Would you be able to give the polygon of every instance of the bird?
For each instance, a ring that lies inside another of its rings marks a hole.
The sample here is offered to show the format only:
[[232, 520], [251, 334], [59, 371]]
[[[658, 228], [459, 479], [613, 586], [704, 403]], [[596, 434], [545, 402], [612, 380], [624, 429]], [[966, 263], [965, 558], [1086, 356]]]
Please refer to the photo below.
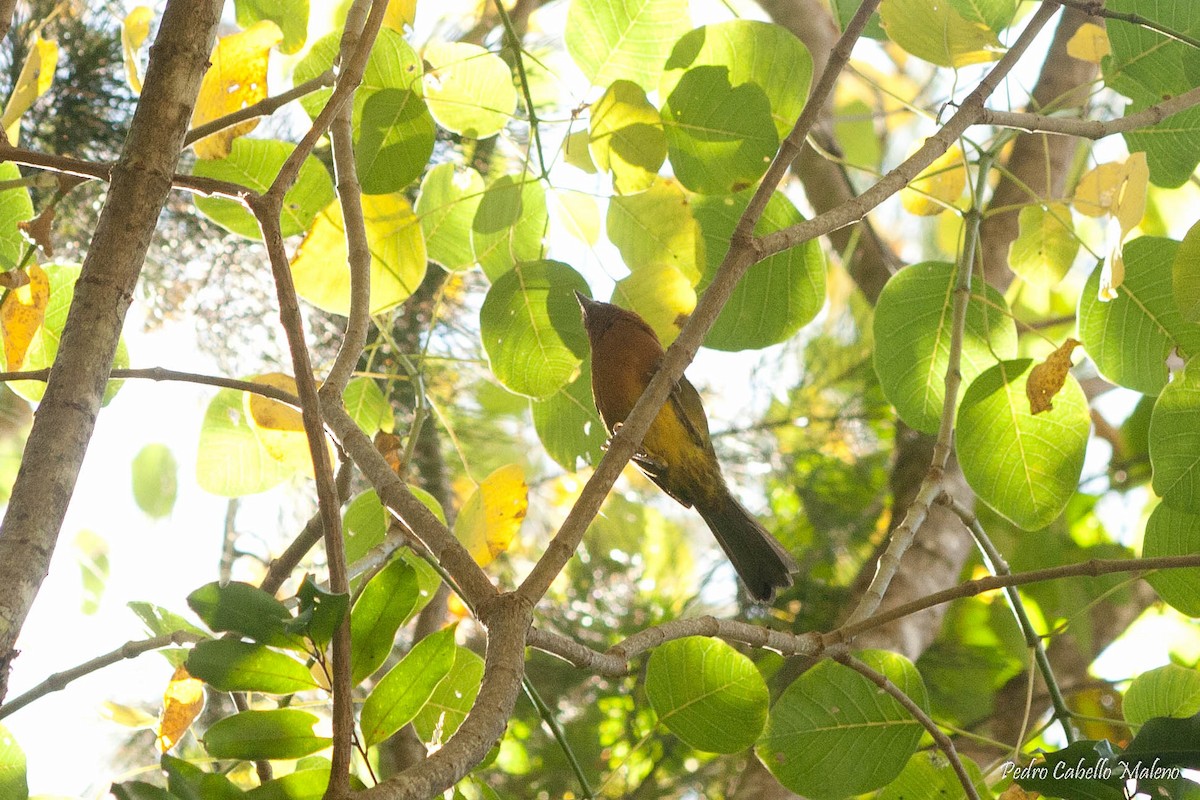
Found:
[[[707, 418], [699, 394], [686, 377], [679, 378], [632, 459], [636, 465], [668, 495], [686, 507], [694, 507], [707, 524], [754, 600], [770, 603], [777, 590], [791, 586], [797, 566], [791, 555], [732, 494], [721, 472], [710, 437]], [[591, 351], [592, 391], [595, 404], [609, 435], [615, 434], [635, 405], [661, 363], [665, 352], [655, 331], [635, 312], [576, 293]]]

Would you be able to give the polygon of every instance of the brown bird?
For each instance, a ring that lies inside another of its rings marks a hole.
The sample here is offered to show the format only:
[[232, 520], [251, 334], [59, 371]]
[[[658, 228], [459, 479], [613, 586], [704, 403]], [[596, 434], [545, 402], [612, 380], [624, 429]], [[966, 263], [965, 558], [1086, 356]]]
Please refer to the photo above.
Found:
[[[695, 507], [708, 525], [754, 599], [769, 602], [777, 589], [791, 586], [796, 564], [790, 555], [732, 495], [723, 477], [711, 442], [706, 415], [697, 390], [681, 376], [644, 437], [640, 450], [632, 459], [652, 481], [685, 507]], [[637, 314], [611, 304], [595, 301], [576, 291], [592, 352], [592, 387], [595, 404], [610, 435], [624, 422], [658, 368], [665, 351], [653, 329]]]

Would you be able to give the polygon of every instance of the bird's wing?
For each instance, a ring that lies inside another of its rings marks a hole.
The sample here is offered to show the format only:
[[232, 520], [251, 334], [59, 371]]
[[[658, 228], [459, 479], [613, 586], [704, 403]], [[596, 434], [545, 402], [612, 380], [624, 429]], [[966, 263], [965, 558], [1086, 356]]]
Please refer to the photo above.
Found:
[[707, 417], [697, 390], [685, 377], [681, 377], [672, 390], [667, 401], [674, 405], [694, 441], [703, 448], [708, 449], [711, 445]]

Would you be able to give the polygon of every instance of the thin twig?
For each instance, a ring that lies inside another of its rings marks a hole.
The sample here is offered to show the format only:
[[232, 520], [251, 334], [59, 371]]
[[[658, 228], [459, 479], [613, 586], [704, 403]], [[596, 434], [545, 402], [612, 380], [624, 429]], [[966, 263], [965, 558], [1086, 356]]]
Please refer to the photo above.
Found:
[[835, 660], [869, 679], [904, 707], [925, 729], [935, 741], [943, 752], [957, 776], [967, 797], [973, 800], [979, 800], [979, 795], [956, 750], [953, 743], [924, 710], [885, 675], [875, 670], [859, 659], [848, 653], [842, 653], [834, 656]]
[[1096, 140], [1115, 134], [1154, 126], [1171, 116], [1194, 107], [1200, 104], [1200, 86], [1124, 117], [1107, 121], [1093, 120], [1026, 112], [1016, 112], [985, 109], [976, 124], [1017, 129], [1021, 131], [1065, 135]]
[[269, 116], [286, 104], [319, 89], [333, 85], [335, 81], [334, 71], [330, 69], [317, 76], [278, 95], [265, 98], [255, 103], [192, 129], [186, 135], [184, 141], [185, 147], [197, 141], [241, 122], [260, 117]]
[[[273, 770], [270, 761], [266, 759], [256, 759], [254, 762], [256, 774], [261, 784], [267, 783], [273, 779]], [[249, 703], [245, 692], [236, 691], [228, 693], [231, 699], [237, 712], [241, 713], [249, 710]]]
[[581, 764], [562, 727], [555, 718], [553, 710], [547, 705], [538, 692], [527, 673], [522, 678], [522, 685], [527, 696], [550, 731], [557, 744], [564, 754], [572, 771], [580, 785], [582, 796], [585, 800], [592, 800], [595, 796]]
[[930, 467], [902, 521], [892, 532], [888, 546], [880, 557], [875, 574], [847, 621], [852, 623], [868, 618], [878, 609], [899, 568], [902, 559], [925, 520], [931, 507], [945, 492], [944, 479], [946, 466], [953, 448], [954, 424], [959, 388], [962, 378], [960, 367], [967, 309], [970, 301], [971, 279], [977, 247], [981, 216], [980, 205], [992, 158], [985, 153], [979, 160], [974, 206], [966, 215], [964, 241], [958, 264], [951, 323], [951, 338], [944, 381], [944, 395], [938, 435], [935, 443]]
[[[319, 512], [311, 517], [302, 530], [283, 552], [269, 563], [266, 574], [260, 584], [260, 588], [271, 594], [276, 594], [298, 564], [317, 542], [321, 540], [323, 533], [322, 519]], [[343, 503], [349, 498], [353, 468], [353, 462], [346, 458], [341, 464], [335, 479], [339, 500]]]
[[540, 137], [540, 126], [533, 100], [526, 71], [524, 65], [520, 39], [509, 13], [502, 0], [495, 0], [495, 5], [503, 27], [509, 48], [512, 53], [525, 103], [534, 145], [541, 171], [540, 178], [545, 179], [548, 173]]
[[[0, 162], [10, 162], [56, 173], [88, 179], [110, 182], [114, 165], [109, 163], [96, 163], [70, 157], [43, 153], [14, 146], [0, 140]], [[213, 196], [242, 201], [249, 190], [241, 184], [197, 176], [183, 175], [177, 173], [172, 176], [172, 187], [203, 196]]]
[[1071, 577], [1087, 576], [1092, 577], [1122, 573], [1137, 573], [1141, 575], [1155, 570], [1200, 567], [1200, 554], [1136, 559], [1094, 559], [1084, 562], [1008, 575], [1000, 575], [974, 579], [899, 606], [888, 609], [860, 622], [847, 624], [826, 634], [822, 638], [826, 646], [851, 640], [862, 632], [882, 626], [923, 610], [959, 599], [976, 596], [988, 591]]
[[[248, 392], [272, 399], [299, 408], [300, 399], [295, 395], [279, 388], [256, 382], [173, 370], [160, 367], [150, 368], [114, 368], [110, 374], [110, 379], [141, 379], [157, 381], [172, 381], [192, 383]], [[0, 372], [0, 383], [25, 380], [46, 382], [51, 368], [44, 368], [39, 370]]]
[[188, 631], [181, 630], [143, 640], [135, 640], [127, 642], [117, 649], [64, 671], [51, 675], [36, 686], [0, 706], [0, 720], [44, 696], [63, 689], [72, 682], [82, 677], [123, 660], [135, 658], [143, 653], [169, 646], [200, 641], [204, 636]]
[[[1015, 587], [1006, 587], [1005, 592], [1028, 647], [1033, 651], [1035, 661], [1046, 685], [1054, 710], [1054, 716], [1062, 728], [1068, 745], [1076, 740], [1076, 734], [1071, 724], [1072, 715], [1056, 679], [1041, 637], [1034, 628], [1018, 591]], [[993, 575], [1012, 575], [1011, 569], [984, 529], [974, 512], [953, 497], [944, 496], [940, 502], [958, 516], [971, 533], [980, 549], [992, 567]]]

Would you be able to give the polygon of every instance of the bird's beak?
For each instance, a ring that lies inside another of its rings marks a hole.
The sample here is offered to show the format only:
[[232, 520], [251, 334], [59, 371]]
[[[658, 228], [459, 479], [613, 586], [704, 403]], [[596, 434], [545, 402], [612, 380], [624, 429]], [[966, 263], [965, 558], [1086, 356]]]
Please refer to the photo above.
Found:
[[591, 310], [599, 304], [598, 302], [593, 300], [581, 292], [576, 289], [575, 294], [576, 298], [581, 308], [585, 320]]

